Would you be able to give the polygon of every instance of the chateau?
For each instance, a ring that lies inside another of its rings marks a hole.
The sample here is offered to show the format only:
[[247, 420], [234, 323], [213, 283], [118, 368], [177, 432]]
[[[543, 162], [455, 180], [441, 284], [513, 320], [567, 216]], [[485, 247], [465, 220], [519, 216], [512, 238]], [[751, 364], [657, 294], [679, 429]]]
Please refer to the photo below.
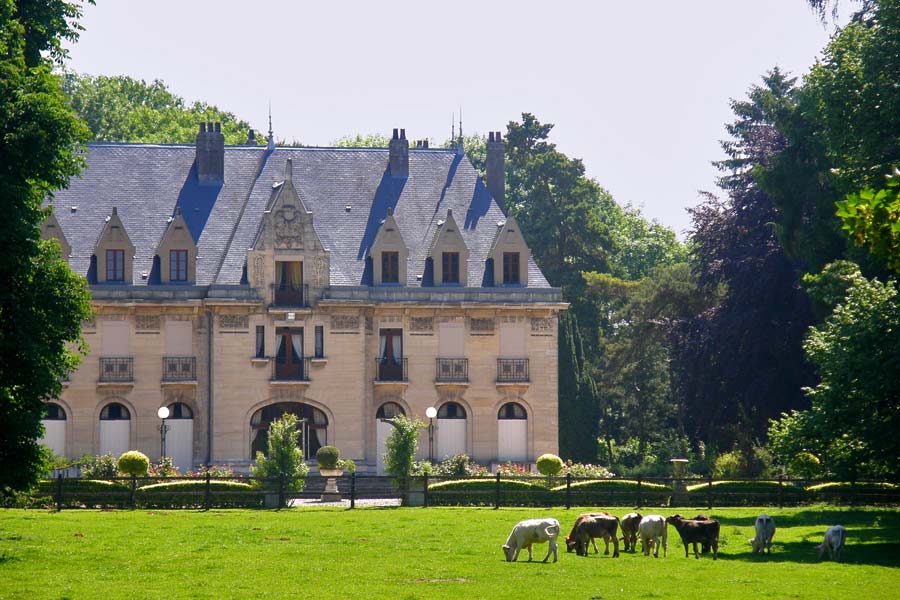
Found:
[[425, 142], [410, 146], [404, 131], [395, 129], [388, 148], [290, 148], [267, 145], [226, 146], [218, 123], [203, 123], [193, 145], [90, 144], [84, 174], [58, 193], [41, 235], [58, 239], [72, 269], [88, 278], [96, 317], [82, 327], [91, 352], [64, 384], [62, 396], [48, 407], [45, 441], [56, 453], [72, 457], [137, 449], [155, 459], [161, 453], [159, 407], [168, 407], [166, 450], [183, 472], [203, 463], [249, 468], [256, 451], [265, 449], [268, 423], [288, 411], [303, 419], [303, 447], [308, 460], [322, 444], [335, 445], [364, 472], [381, 473], [389, 418], [400, 413], [426, 421], [426, 408], [437, 408], [431, 449], [427, 430], [422, 433], [419, 457], [439, 459], [462, 451], [485, 465], [506, 461], [528, 462], [558, 448], [557, 317], [567, 306], [537, 267], [515, 219], [504, 214], [504, 143], [499, 132], [488, 136], [486, 181], [482, 181], [461, 148], [431, 149]]

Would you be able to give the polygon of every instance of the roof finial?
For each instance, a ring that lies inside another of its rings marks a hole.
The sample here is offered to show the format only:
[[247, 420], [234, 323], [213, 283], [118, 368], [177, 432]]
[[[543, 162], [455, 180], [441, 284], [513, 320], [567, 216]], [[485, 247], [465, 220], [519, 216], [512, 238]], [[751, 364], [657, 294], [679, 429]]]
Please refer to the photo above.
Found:
[[457, 154], [463, 154], [464, 152], [463, 122], [462, 121], [462, 110], [460, 106], [459, 129], [459, 135], [458, 142], [456, 146]]
[[455, 113], [456, 112], [452, 113], [451, 122], [451, 136], [450, 140], [451, 146], [455, 143], [456, 138], [455, 131], [455, 124], [456, 122]]
[[267, 147], [269, 150], [273, 150], [275, 146], [274, 139], [272, 124], [271, 101], [269, 101], [268, 112], [269, 129], [268, 132], [268, 140]]

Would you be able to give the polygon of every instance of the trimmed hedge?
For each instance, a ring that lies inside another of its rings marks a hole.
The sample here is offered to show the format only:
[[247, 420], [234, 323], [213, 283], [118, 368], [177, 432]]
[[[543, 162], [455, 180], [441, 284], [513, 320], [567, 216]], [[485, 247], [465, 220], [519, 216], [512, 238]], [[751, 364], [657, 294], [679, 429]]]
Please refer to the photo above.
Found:
[[[797, 504], [807, 500], [807, 495], [803, 488], [788, 482], [782, 484], [777, 481], [732, 481], [726, 480], [712, 482], [712, 500], [713, 506], [752, 506], [777, 505], [780, 499], [785, 504]], [[692, 503], [698, 505], [706, 503], [709, 487], [706, 482], [687, 486], [687, 494]]]
[[831, 482], [809, 486], [804, 489], [813, 501], [847, 504], [853, 503], [860, 504], [900, 504], [900, 486], [888, 483], [862, 482], [857, 483], [843, 482]]
[[[429, 505], [436, 506], [493, 506], [496, 499], [496, 480], [491, 478], [444, 481], [428, 485], [429, 497]], [[564, 501], [564, 496], [541, 485], [513, 479], [500, 479], [500, 505], [535, 506], [562, 505]]]
[[[77, 507], [92, 508], [117, 507], [130, 507], [130, 486], [128, 482], [121, 481], [89, 480], [63, 478], [61, 486], [63, 507], [73, 508]], [[38, 485], [37, 489], [32, 495], [33, 499], [40, 505], [55, 506], [59, 482], [55, 480], [41, 480]]]
[[[663, 506], [668, 505], [672, 492], [671, 487], [660, 484], [645, 482], [640, 482], [640, 495], [638, 491], [638, 480], [614, 480], [600, 479], [572, 483], [570, 493], [572, 505], [637, 505], [640, 496], [640, 504], [648, 506], [658, 505]], [[552, 488], [565, 498], [566, 484]]]
[[[170, 482], [148, 485], [137, 489], [135, 493], [135, 504], [144, 508], [205, 508], [207, 486], [205, 481], [174, 481]], [[259, 508], [264, 506], [264, 493], [258, 488], [246, 483], [220, 480], [210, 480], [210, 488], [209, 506], [217, 508]]]

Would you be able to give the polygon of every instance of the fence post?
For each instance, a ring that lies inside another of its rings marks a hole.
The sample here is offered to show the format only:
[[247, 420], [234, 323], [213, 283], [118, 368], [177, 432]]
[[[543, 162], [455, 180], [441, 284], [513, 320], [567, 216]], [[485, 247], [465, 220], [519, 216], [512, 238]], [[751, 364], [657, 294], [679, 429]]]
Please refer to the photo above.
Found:
[[571, 483], [572, 477], [570, 472], [566, 474], [566, 492], [565, 507], [567, 510], [571, 508]]
[[495, 481], [495, 509], [499, 509], [500, 505], [500, 473], [497, 471]]
[[429, 484], [429, 477], [426, 472], [423, 476], [424, 479], [423, 484], [423, 508], [428, 508], [429, 504], [428, 488]]
[[135, 499], [136, 481], [136, 477], [133, 473], [131, 476], [130, 495], [130, 506], [131, 510], [135, 510]]
[[350, 500], [350, 508], [353, 509], [355, 508], [356, 492], [356, 478], [355, 471], [351, 473]]
[[62, 474], [58, 472], [57, 478], [56, 501], [58, 511], [61, 511], [62, 507]]
[[713, 502], [712, 495], [713, 495], [712, 488], [712, 475], [709, 473], [707, 483], [708, 483], [707, 492], [707, 498], [708, 510], [712, 510], [713, 506]]
[[211, 489], [211, 479], [209, 471], [207, 469], [205, 480], [205, 485], [204, 506], [207, 511], [210, 509]]
[[783, 475], [781, 472], [779, 476], [778, 501], [779, 509], [783, 508], [783, 485], [784, 487]]
[[850, 485], [851, 489], [850, 494], [850, 507], [855, 506], [856, 502], [856, 478], [855, 474], [851, 477]]
[[642, 477], [643, 476], [639, 475], [637, 481], [637, 507], [640, 508], [642, 507]]

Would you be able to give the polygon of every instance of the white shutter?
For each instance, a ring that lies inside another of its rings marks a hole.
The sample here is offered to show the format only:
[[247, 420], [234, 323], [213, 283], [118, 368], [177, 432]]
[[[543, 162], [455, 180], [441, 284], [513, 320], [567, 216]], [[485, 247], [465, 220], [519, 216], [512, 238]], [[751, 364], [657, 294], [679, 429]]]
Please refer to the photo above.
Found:
[[466, 453], [466, 419], [437, 419], [436, 436], [436, 459], [441, 460], [459, 454]]
[[129, 342], [130, 326], [127, 321], [102, 321], [101, 336], [101, 355], [106, 357], [125, 356], [129, 356]]
[[376, 423], [376, 475], [383, 475], [386, 473], [384, 459], [384, 455], [386, 451], [386, 440], [395, 427], [389, 423], [378, 420]]
[[173, 321], [167, 320], [165, 323], [165, 356], [193, 356], [192, 335], [192, 321]]
[[66, 435], [66, 420], [43, 420], [42, 423], [45, 429], [44, 437], [40, 441], [47, 446], [57, 455], [62, 456], [66, 456], [65, 439]]
[[166, 454], [172, 458], [177, 468], [184, 474], [193, 468], [193, 419], [168, 419], [165, 424], [169, 427], [166, 433]]
[[130, 420], [100, 420], [100, 454], [111, 454], [117, 458], [122, 454], [130, 449]]
[[508, 461], [523, 462], [527, 460], [527, 420], [523, 419], [500, 419], [498, 422], [498, 461]]

